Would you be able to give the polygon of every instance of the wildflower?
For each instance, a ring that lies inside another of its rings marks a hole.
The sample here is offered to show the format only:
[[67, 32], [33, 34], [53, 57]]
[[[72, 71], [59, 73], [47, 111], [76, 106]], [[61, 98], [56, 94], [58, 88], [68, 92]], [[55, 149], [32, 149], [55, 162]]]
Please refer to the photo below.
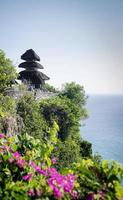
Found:
[[33, 162], [35, 161], [31, 161], [30, 160], [29, 165], [35, 169], [36, 169], [37, 165]]
[[7, 147], [4, 145], [2, 145], [1, 148], [1, 150], [3, 154], [7, 151]]
[[25, 161], [21, 159], [17, 160], [16, 164], [21, 168], [23, 168], [25, 164]]
[[51, 159], [52, 163], [53, 164], [57, 164], [57, 159], [55, 157]]
[[35, 170], [37, 171], [35, 172], [39, 172], [37, 173], [44, 175], [42, 176], [47, 176], [47, 171], [42, 169], [41, 169], [38, 165]]
[[43, 176], [47, 176], [47, 171], [42, 169], [41, 168], [41, 167], [36, 165], [33, 161], [30, 161], [30, 166], [34, 168], [36, 172], [43, 175]]
[[73, 191], [72, 194], [73, 199], [77, 199], [78, 197], [78, 192], [77, 191]]
[[28, 196], [33, 197], [31, 196], [35, 196], [35, 194], [34, 189], [30, 189], [28, 192]]
[[60, 199], [62, 196], [62, 192], [61, 194], [60, 190], [56, 187], [53, 188], [53, 193], [56, 199]]
[[58, 176], [58, 174], [59, 174], [55, 168], [49, 168], [48, 171], [49, 172], [51, 176]]
[[0, 139], [7, 137], [4, 135], [4, 134], [0, 133]]
[[15, 159], [19, 159], [21, 156], [19, 152], [17, 151], [13, 153], [13, 155]]
[[22, 177], [22, 179], [26, 181], [30, 181], [32, 178], [32, 173], [28, 173], [28, 174]]

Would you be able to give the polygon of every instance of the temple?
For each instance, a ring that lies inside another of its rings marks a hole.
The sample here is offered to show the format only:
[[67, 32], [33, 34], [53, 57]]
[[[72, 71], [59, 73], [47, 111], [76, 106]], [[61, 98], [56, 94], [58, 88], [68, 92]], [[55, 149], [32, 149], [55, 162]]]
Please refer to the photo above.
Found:
[[17, 67], [21, 68], [25, 68], [26, 69], [20, 72], [19, 73], [19, 80], [21, 80], [21, 81], [34, 89], [42, 89], [43, 85], [44, 85], [46, 80], [49, 80], [49, 77], [44, 74], [40, 71], [37, 69], [43, 69], [43, 66], [39, 63], [36, 61], [40, 61], [40, 57], [33, 51], [35, 50], [30, 49], [26, 51], [21, 57], [21, 59], [25, 60], [26, 61], [22, 63]]

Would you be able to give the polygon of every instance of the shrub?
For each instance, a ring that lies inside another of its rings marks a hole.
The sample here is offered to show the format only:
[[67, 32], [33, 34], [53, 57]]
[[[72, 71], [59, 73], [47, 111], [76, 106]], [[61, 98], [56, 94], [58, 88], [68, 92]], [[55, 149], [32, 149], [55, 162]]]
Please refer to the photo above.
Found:
[[49, 133], [49, 139], [46, 144], [41, 143], [39, 139], [35, 139], [32, 137], [26, 134], [18, 136], [10, 137], [0, 133], [0, 195], [0, 199], [7, 200], [15, 199], [16, 200], [27, 200], [36, 199], [40, 200], [57, 199], [61, 200], [62, 199], [67, 200], [71, 199], [88, 200], [110, 200], [116, 200], [120, 197], [123, 197], [123, 189], [121, 186], [121, 182], [123, 179], [123, 167], [115, 162], [104, 161], [99, 164], [95, 164], [91, 159], [85, 160], [83, 159], [67, 168], [62, 168], [61, 172], [56, 170], [55, 166], [59, 165], [55, 158], [50, 157], [53, 150], [54, 146], [57, 142], [56, 133], [58, 127], [57, 127], [55, 123]]

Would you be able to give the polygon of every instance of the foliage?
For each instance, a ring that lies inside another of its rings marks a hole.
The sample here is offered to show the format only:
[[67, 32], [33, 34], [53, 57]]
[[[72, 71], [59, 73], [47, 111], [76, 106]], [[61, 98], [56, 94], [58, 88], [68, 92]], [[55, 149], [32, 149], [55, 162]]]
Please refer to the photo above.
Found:
[[16, 113], [16, 104], [13, 98], [12, 98], [8, 96], [4, 96], [1, 92], [0, 97], [0, 130], [3, 130], [4, 128], [3, 129], [4, 125], [4, 121], [5, 121], [7, 117], [14, 116]]
[[[44, 99], [39, 102], [35, 100], [34, 96], [30, 92], [22, 96], [16, 103], [11, 97], [5, 96], [4, 90], [11, 85], [16, 77], [16, 72], [10, 60], [6, 58], [4, 52], [0, 50], [0, 115], [1, 131], [3, 124], [3, 119], [9, 117], [15, 122], [13, 116], [17, 117], [16, 113], [23, 119], [24, 125], [23, 132], [19, 135], [10, 136], [13, 134], [10, 130], [8, 135], [0, 134], [0, 199], [7, 200], [33, 200], [47, 200], [52, 199], [67, 200], [71, 199], [86, 200], [117, 200], [121, 197], [123, 197], [123, 190], [121, 183], [123, 180], [123, 166], [115, 162], [102, 161], [99, 155], [92, 156], [92, 149], [90, 143], [81, 139], [79, 131], [80, 124], [80, 120], [87, 118], [87, 113], [85, 106], [87, 98], [83, 87], [73, 82], [66, 84], [61, 92], [56, 91], [51, 85], [45, 85], [45, 89], [51, 92], [58, 92], [58, 96], [47, 99]], [[27, 91], [23, 85], [20, 89], [22, 91]]]
[[17, 137], [17, 136], [12, 137], [8, 137], [3, 134], [0, 134], [0, 172], [1, 170], [0, 179], [0, 199], [10, 200], [11, 199], [17, 199], [15, 200], [25, 199], [23, 200], [30, 199], [59, 199], [63, 198], [66, 199], [70, 199], [76, 197], [77, 193], [76, 188], [76, 176], [71, 173], [65, 175], [58, 172], [51, 164], [51, 159], [48, 157], [51, 153], [53, 148], [53, 144], [55, 144], [57, 140], [55, 136], [56, 132], [58, 128], [55, 123], [52, 128], [49, 132], [50, 138], [46, 144], [41, 144], [40, 140], [34, 138], [26, 134], [22, 136]]
[[3, 93], [7, 87], [11, 86], [13, 82], [17, 77], [17, 74], [15, 69], [10, 59], [6, 58], [5, 54], [1, 49], [0, 52], [0, 93]]
[[6, 96], [2, 94], [0, 94], [0, 118], [4, 117], [8, 115], [12, 115], [16, 113], [16, 104], [14, 100], [14, 99], [9, 96]]
[[43, 114], [49, 126], [51, 125], [54, 120], [58, 123], [59, 127], [59, 130], [58, 135], [61, 140], [65, 140], [68, 136], [76, 134], [79, 130], [80, 122], [81, 117], [85, 114], [86, 110], [84, 109], [80, 109], [72, 102], [68, 99], [63, 97], [52, 97], [52, 98], [41, 100], [40, 105], [41, 114]]
[[64, 168], [70, 168], [73, 164], [74, 163], [80, 162], [78, 161], [81, 160], [80, 151], [79, 145], [77, 145], [77, 144], [74, 140], [70, 139], [69, 139], [65, 141], [58, 141], [57, 145], [56, 145], [52, 154], [53, 157], [56, 157], [59, 162], [58, 161], [57, 167], [60, 171], [61, 170]]
[[57, 142], [56, 133], [58, 130], [58, 126], [54, 123], [52, 128], [49, 131], [49, 140], [45, 143], [41, 143], [39, 139], [35, 139], [27, 134], [21, 135], [19, 136], [9, 137], [3, 134], [0, 134], [0, 193], [0, 199], [7, 200], [22, 200], [20, 199], [28, 200], [35, 199], [42, 200], [57, 199], [61, 200], [62, 199], [67, 200], [71, 199], [90, 200], [116, 200], [120, 197], [123, 197], [123, 189], [120, 184], [123, 179], [123, 167], [115, 162], [109, 163], [108, 161], [104, 161], [99, 164], [95, 164], [91, 159], [85, 160], [83, 159], [67, 168], [63, 168], [61, 172], [56, 170], [55, 166], [59, 165], [59, 160], [50, 157], [54, 147]]
[[43, 86], [43, 89], [49, 91], [50, 92], [57, 93], [58, 91], [59, 90], [55, 90], [57, 89], [51, 85], [50, 85], [47, 83], [46, 82]]
[[82, 190], [82, 195], [81, 199], [85, 199], [90, 200], [90, 199], [95, 200], [116, 200], [120, 197], [123, 197], [123, 188], [121, 185], [121, 183], [123, 179], [123, 166], [113, 161], [114, 162], [110, 162], [106, 160], [105, 160], [99, 163], [98, 164], [93, 162], [91, 159], [85, 160], [83, 159], [81, 162], [74, 165], [73, 171], [78, 174], [78, 178], [81, 190]]
[[24, 127], [23, 132], [27, 132], [29, 134], [39, 138], [43, 138], [44, 135], [43, 134], [47, 127], [46, 123], [43, 117], [39, 111], [39, 106], [38, 102], [37, 102], [32, 94], [27, 93], [18, 100], [17, 105], [17, 112], [22, 118], [25, 126]]
[[72, 82], [70, 83], [66, 83], [63, 88], [63, 89], [60, 94], [60, 96], [64, 96], [71, 100], [74, 104], [80, 107], [84, 106], [86, 102], [87, 98], [87, 95], [86, 97], [85, 92], [83, 86], [79, 86], [81, 85], [74, 83], [76, 82]]
[[86, 158], [87, 157], [91, 157], [92, 155], [92, 144], [89, 142], [85, 140], [80, 140], [80, 152], [81, 156]]

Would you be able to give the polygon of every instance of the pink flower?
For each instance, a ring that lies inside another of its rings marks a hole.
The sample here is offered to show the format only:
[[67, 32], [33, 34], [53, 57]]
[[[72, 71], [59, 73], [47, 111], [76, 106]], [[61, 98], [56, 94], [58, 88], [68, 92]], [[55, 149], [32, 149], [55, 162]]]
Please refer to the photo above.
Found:
[[13, 153], [13, 156], [16, 158], [14, 159], [19, 159], [21, 156], [19, 152], [17, 151]]
[[53, 193], [56, 199], [60, 199], [62, 196], [62, 194], [57, 187], [54, 187], [53, 189]]
[[49, 172], [51, 176], [58, 176], [58, 174], [59, 174], [55, 168], [49, 168], [48, 171]]
[[77, 199], [78, 197], [78, 192], [77, 191], [73, 191], [72, 194], [73, 199]]
[[65, 192], [71, 193], [71, 189], [72, 189], [70, 184], [66, 184], [64, 188]]
[[25, 161], [21, 159], [17, 160], [16, 164], [21, 168], [23, 168], [25, 164]]
[[28, 196], [32, 196], [30, 197], [35, 196], [35, 194], [34, 189], [30, 189], [28, 192]]
[[37, 166], [34, 162], [35, 161], [31, 161], [30, 160], [29, 165], [35, 169]]
[[7, 137], [4, 135], [4, 134], [0, 133], [0, 139]]
[[57, 159], [55, 157], [51, 159], [52, 163], [53, 164], [57, 164]]
[[8, 159], [9, 163], [13, 163], [14, 161], [14, 160], [10, 158]]
[[32, 161], [30, 161], [30, 166], [34, 168], [36, 172], [43, 175], [43, 176], [47, 176], [47, 171], [42, 169], [41, 168], [41, 167], [37, 165]]
[[22, 177], [22, 179], [26, 181], [30, 181], [32, 178], [32, 173], [28, 173], [28, 174]]
[[4, 145], [2, 145], [1, 148], [1, 150], [3, 154], [6, 153], [7, 149], [8, 148]]
[[35, 170], [37, 171], [35, 172], [39, 172], [37, 173], [44, 175], [42, 176], [47, 176], [47, 171], [42, 169], [41, 169], [38, 165]]

